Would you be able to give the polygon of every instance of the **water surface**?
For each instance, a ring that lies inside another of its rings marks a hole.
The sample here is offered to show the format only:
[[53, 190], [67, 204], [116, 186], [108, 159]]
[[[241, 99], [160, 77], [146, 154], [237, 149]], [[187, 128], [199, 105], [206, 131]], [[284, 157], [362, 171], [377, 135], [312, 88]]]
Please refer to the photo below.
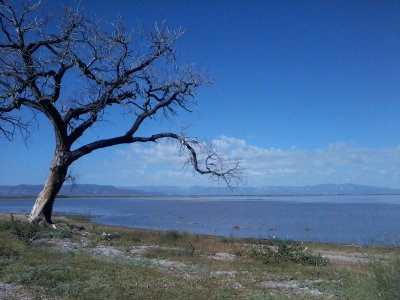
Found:
[[[190, 232], [225, 236], [266, 238], [275, 237], [305, 241], [367, 245], [400, 246], [400, 196], [382, 196], [331, 196], [249, 197], [244, 196], [214, 197], [105, 198], [76, 198], [58, 199], [55, 204], [54, 211], [60, 213], [68, 213], [90, 215], [93, 221], [104, 224], [139, 228], [186, 231]], [[33, 199], [19, 199], [17, 200], [0, 200], [0, 212], [28, 213], [33, 204]]]

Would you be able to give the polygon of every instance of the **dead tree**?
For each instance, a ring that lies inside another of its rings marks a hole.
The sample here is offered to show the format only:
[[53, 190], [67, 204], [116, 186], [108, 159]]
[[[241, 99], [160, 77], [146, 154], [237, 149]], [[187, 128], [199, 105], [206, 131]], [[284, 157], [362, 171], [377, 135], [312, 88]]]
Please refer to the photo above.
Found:
[[[225, 160], [212, 150], [208, 151], [204, 162], [200, 163], [197, 148], [200, 143], [175, 132], [161, 132], [148, 136], [138, 136], [138, 131], [148, 120], [160, 115], [175, 117], [179, 111], [190, 111], [191, 105], [195, 104], [194, 92], [207, 83], [195, 68], [178, 65], [175, 55], [174, 43], [184, 35], [184, 30], [180, 29], [174, 31], [156, 26], [154, 30], [131, 34], [125, 30], [123, 22], [105, 23], [91, 21], [80, 10], [65, 8], [62, 16], [53, 19], [42, 14], [40, 2], [36, 3], [0, 0], [0, 133], [11, 141], [16, 131], [30, 132], [26, 117], [31, 113], [45, 115], [54, 130], [56, 145], [49, 176], [31, 211], [30, 220], [36, 222], [44, 219], [50, 224], [55, 198], [67, 176], [68, 169], [74, 161], [98, 149], [123, 144], [154, 142], [166, 138], [175, 140], [186, 150], [188, 161], [199, 174], [208, 174], [229, 184], [240, 178], [240, 168], [237, 160]], [[105, 119], [105, 113], [116, 109], [120, 113], [129, 113], [131, 124], [115, 137], [99, 139], [80, 146], [75, 146], [79, 138], [100, 121]]]

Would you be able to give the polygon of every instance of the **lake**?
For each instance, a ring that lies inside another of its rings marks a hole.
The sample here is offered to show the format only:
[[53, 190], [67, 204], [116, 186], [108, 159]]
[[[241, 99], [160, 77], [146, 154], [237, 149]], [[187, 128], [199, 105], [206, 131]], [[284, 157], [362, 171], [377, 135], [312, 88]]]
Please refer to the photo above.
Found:
[[[400, 246], [400, 195], [362, 195], [356, 196], [245, 196], [170, 197], [116, 198], [73, 198], [57, 199], [54, 208], [54, 212], [90, 215], [93, 222], [111, 225], [151, 229], [185, 231], [189, 232], [234, 237], [268, 238], [273, 237], [303, 241], [364, 245]], [[14, 199], [12, 200], [0, 200], [0, 212], [15, 213], [29, 213], [34, 201], [30, 199]]]

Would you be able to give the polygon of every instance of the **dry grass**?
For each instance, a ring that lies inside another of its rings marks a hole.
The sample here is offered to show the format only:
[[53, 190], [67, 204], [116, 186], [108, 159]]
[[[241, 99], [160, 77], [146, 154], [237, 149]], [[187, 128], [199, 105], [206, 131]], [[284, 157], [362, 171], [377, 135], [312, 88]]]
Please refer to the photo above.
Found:
[[[9, 216], [0, 215], [0, 285], [23, 289], [25, 294], [30, 293], [31, 299], [68, 299], [267, 299], [382, 299], [382, 283], [379, 287], [379, 274], [388, 273], [387, 269], [372, 268], [370, 263], [331, 261], [326, 265], [319, 266], [304, 264], [289, 260], [275, 260], [267, 263], [248, 254], [250, 249], [256, 245], [269, 245], [270, 241], [233, 239], [183, 233], [172, 231], [167, 232], [111, 227], [90, 223], [84, 219], [60, 216], [54, 220], [68, 224], [59, 227], [59, 231], [43, 228], [38, 229], [36, 241], [27, 244], [12, 232], [12, 223]], [[385, 261], [395, 253], [395, 249], [365, 248], [330, 245], [306, 244], [315, 251], [331, 251], [344, 256], [356, 253], [373, 257], [382, 262], [380, 255], [386, 255]], [[16, 222], [22, 231], [30, 231], [30, 226], [22, 222]]]

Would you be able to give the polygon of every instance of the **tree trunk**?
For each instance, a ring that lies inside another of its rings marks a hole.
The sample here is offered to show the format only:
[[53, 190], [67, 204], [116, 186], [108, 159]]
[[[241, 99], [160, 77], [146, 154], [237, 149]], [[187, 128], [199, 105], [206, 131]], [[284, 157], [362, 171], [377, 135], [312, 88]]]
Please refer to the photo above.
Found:
[[60, 165], [57, 163], [62, 155], [56, 155], [49, 175], [47, 179], [43, 189], [38, 196], [30, 214], [29, 218], [31, 222], [39, 222], [44, 220], [50, 224], [52, 224], [51, 216], [55, 199], [63, 184], [65, 180], [67, 173], [68, 169], [68, 165]]

